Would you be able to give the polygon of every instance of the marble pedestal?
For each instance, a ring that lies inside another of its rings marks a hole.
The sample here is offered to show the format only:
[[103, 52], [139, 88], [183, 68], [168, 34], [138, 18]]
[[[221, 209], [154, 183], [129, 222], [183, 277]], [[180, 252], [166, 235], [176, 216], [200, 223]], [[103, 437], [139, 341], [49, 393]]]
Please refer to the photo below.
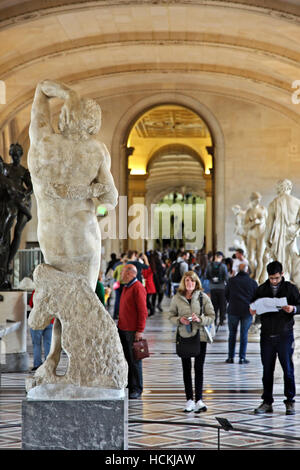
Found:
[[23, 291], [1, 291], [0, 294], [4, 299], [0, 302], [0, 324], [8, 326], [18, 324], [18, 328], [16, 328], [3, 338], [1, 342], [1, 350], [2, 364], [1, 363], [2, 372], [26, 372], [29, 367], [29, 357], [27, 351], [27, 293]]
[[[66, 386], [68, 393], [61, 387], [55, 385], [43, 386], [35, 388], [43, 390], [41, 394], [32, 389], [22, 404], [22, 449], [27, 450], [126, 450], [128, 446], [127, 430], [128, 426], [128, 405], [127, 394], [122, 390], [109, 390], [84, 387]], [[55, 399], [50, 398], [55, 388], [58, 392]], [[69, 399], [61, 399], [65, 396], [69, 396]]]

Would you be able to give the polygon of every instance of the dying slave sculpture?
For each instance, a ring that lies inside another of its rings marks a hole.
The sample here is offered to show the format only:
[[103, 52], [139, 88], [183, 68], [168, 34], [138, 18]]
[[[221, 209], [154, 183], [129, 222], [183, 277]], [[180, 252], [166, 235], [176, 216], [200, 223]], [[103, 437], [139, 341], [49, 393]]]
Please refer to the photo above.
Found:
[[[98, 299], [95, 293], [101, 258], [101, 236], [93, 199], [110, 209], [116, 207], [118, 194], [110, 170], [110, 155], [105, 145], [94, 137], [101, 127], [101, 109], [94, 100], [82, 98], [73, 90], [61, 83], [45, 80], [37, 85], [31, 113], [30, 134], [30, 146], [28, 162], [37, 203], [38, 221], [38, 238], [45, 262], [37, 267], [34, 273], [36, 291], [33, 298], [33, 309], [30, 314], [29, 323], [33, 329], [43, 329], [55, 317], [50, 353], [46, 360], [36, 371], [33, 382], [26, 389], [39, 385], [56, 383], [90, 387], [125, 388], [127, 379], [127, 366], [114, 321]], [[50, 100], [55, 98], [62, 100], [57, 133], [52, 126], [50, 108]], [[55, 372], [60, 359], [61, 348], [66, 352], [69, 362], [66, 374], [62, 376]]]

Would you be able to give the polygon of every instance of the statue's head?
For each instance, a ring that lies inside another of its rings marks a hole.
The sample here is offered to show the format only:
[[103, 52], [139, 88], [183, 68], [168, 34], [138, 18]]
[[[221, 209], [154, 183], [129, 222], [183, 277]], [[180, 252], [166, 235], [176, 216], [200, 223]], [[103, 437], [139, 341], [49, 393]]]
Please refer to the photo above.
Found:
[[252, 192], [250, 196], [250, 201], [253, 202], [258, 202], [260, 201], [262, 197], [260, 193], [258, 192]]
[[64, 134], [94, 135], [99, 132], [101, 125], [101, 107], [93, 100], [84, 98], [79, 100], [70, 100], [65, 102], [63, 106], [59, 117], [58, 128]]
[[19, 164], [23, 154], [23, 149], [21, 145], [17, 143], [12, 143], [10, 146], [9, 150], [9, 154], [15, 164]]
[[241, 208], [240, 205], [234, 205], [233, 207], [232, 205], [232, 210], [235, 215], [237, 215], [241, 212]]
[[292, 190], [293, 186], [291, 181], [287, 179], [283, 179], [278, 181], [276, 186], [276, 190], [278, 195], [285, 194], [290, 194]]

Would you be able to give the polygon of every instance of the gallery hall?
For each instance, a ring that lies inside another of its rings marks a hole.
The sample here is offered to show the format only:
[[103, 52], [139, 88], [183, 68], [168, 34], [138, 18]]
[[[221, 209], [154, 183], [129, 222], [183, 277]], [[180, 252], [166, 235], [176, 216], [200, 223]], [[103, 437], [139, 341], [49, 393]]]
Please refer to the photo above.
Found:
[[[0, 450], [183, 450], [298, 450], [300, 441], [300, 297], [300, 0], [0, 0]], [[178, 357], [180, 331], [183, 339], [199, 338], [196, 354]], [[143, 360], [134, 355], [133, 345], [146, 338], [149, 352]]]

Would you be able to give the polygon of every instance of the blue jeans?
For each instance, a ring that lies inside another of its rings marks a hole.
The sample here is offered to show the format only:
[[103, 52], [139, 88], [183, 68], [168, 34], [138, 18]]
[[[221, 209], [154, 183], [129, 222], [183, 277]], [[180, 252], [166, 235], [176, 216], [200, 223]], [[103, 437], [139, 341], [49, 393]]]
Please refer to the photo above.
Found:
[[39, 367], [42, 363], [42, 342], [43, 340], [44, 354], [44, 359], [46, 359], [49, 353], [51, 344], [52, 332], [53, 325], [49, 324], [44, 330], [36, 330], [30, 329], [33, 347], [33, 357], [34, 361], [33, 363], [34, 367]]
[[239, 355], [240, 359], [246, 359], [246, 353], [248, 338], [248, 331], [252, 323], [252, 317], [250, 314], [246, 316], [242, 315], [234, 315], [228, 314], [229, 339], [228, 342], [228, 358], [234, 358], [235, 354], [236, 339], [238, 326], [240, 323], [240, 346]]
[[284, 374], [284, 394], [286, 397], [287, 401], [293, 401], [294, 397], [296, 393], [294, 375], [294, 367], [292, 357], [294, 350], [294, 337], [293, 330], [290, 330], [274, 337], [270, 336], [261, 336], [260, 344], [261, 348], [261, 357], [263, 368], [263, 384], [264, 390], [261, 398], [268, 404], [273, 404], [273, 388], [274, 372], [277, 354]]

